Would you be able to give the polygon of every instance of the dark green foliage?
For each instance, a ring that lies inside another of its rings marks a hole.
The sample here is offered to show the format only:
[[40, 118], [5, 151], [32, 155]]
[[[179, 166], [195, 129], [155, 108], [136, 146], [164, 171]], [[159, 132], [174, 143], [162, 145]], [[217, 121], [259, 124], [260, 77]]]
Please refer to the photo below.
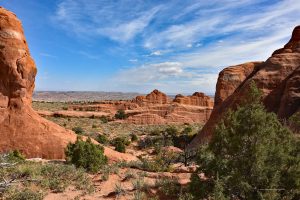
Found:
[[107, 137], [107, 136], [99, 134], [99, 136], [98, 134], [96, 139], [97, 141], [98, 142], [102, 144], [108, 144], [109, 142], [108, 138]]
[[122, 119], [122, 120], [127, 118], [128, 117], [124, 110], [118, 110], [116, 114], [115, 113], [115, 118], [118, 119]]
[[125, 153], [126, 149], [126, 147], [124, 142], [125, 141], [119, 138], [115, 139], [115, 140], [113, 144], [115, 148], [116, 151], [123, 153]]
[[183, 135], [190, 135], [191, 134], [193, 130], [191, 126], [186, 126], [188, 127], [185, 127], [183, 131], [180, 133]]
[[284, 199], [300, 199], [300, 145], [299, 140], [294, 137], [292, 133], [280, 123], [274, 113], [267, 113], [260, 101], [260, 91], [252, 84], [250, 94], [243, 103], [243, 107], [239, 107], [233, 113], [231, 110], [217, 126], [209, 145], [201, 147], [198, 154], [197, 162], [199, 166], [199, 172], [204, 172], [208, 180], [200, 180], [198, 176], [193, 176], [190, 188], [196, 199], [208, 198], [219, 199], [241, 199], [254, 200], [265, 199], [269, 200]]
[[300, 112], [297, 112], [295, 113], [290, 117], [288, 122], [289, 126], [290, 127], [293, 132], [294, 130], [294, 132], [299, 134], [300, 132]]
[[130, 145], [131, 141], [126, 137], [117, 137], [115, 138], [111, 141], [112, 146], [113, 145], [115, 145], [115, 143], [120, 142], [127, 146]]
[[104, 153], [104, 149], [100, 146], [92, 143], [91, 139], [89, 138], [85, 141], [84, 141], [79, 137], [78, 137], [75, 143], [69, 143], [65, 151], [66, 157], [67, 162], [74, 164], [77, 167], [81, 167], [91, 172], [97, 172], [100, 168], [102, 166], [107, 163], [107, 157], [102, 153]]
[[62, 165], [50, 164], [46, 165], [43, 165], [40, 170], [42, 177], [50, 177], [43, 179], [42, 184], [44, 188], [48, 188], [54, 192], [63, 192], [69, 185], [73, 184], [75, 185], [77, 189], [85, 189], [89, 192], [90, 192], [94, 189], [93, 188], [92, 184], [85, 173], [83, 169], [77, 169], [73, 166], [69, 165]]
[[175, 136], [178, 135], [179, 132], [177, 128], [173, 126], [169, 126], [171, 127], [166, 128], [164, 132], [164, 134], [171, 136]]
[[10, 200], [42, 200], [43, 198], [43, 194], [39, 192], [37, 192], [27, 188], [20, 190], [16, 190], [16, 189], [11, 191], [11, 195], [10, 195], [5, 199]]
[[18, 150], [13, 150], [15, 151], [12, 151], [8, 153], [8, 157], [7, 157], [10, 163], [11, 162], [20, 162], [25, 161], [26, 157]]
[[131, 141], [133, 142], [138, 140], [138, 138], [136, 134], [131, 134]]
[[83, 131], [82, 127], [75, 127], [71, 129], [73, 130], [71, 131], [73, 131], [77, 134], [79, 135], [83, 135], [84, 133], [84, 129]]
[[109, 118], [106, 116], [102, 115], [99, 119], [101, 119], [99, 120], [103, 122], [101, 123], [105, 123], [109, 122]]

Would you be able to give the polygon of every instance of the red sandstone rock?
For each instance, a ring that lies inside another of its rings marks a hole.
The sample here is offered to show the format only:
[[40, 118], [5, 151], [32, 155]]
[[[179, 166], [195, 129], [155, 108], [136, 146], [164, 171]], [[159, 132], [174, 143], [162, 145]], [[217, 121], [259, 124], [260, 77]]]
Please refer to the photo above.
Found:
[[137, 96], [135, 100], [135, 102], [141, 105], [146, 103], [147, 104], [166, 104], [170, 102], [170, 100], [167, 95], [163, 93], [156, 89], [149, 94], [145, 96]]
[[31, 98], [34, 87], [35, 76], [37, 71], [33, 60], [30, 55], [29, 50], [24, 35], [21, 23], [14, 14], [0, 7], [0, 96], [0, 151], [3, 152], [10, 150], [17, 149], [21, 151], [28, 157], [38, 157], [52, 159], [60, 159], [64, 157], [64, 148], [68, 142], [76, 140], [76, 135], [57, 125], [42, 118], [31, 109]]
[[221, 71], [218, 78], [215, 95], [215, 106], [217, 106], [221, 104], [224, 100], [234, 92], [239, 85], [243, 83], [243, 82], [251, 73], [257, 69], [262, 62], [248, 62], [250, 63], [246, 63], [234, 66], [228, 67]]
[[[34, 83], [37, 70], [34, 62], [30, 55], [26, 40], [25, 39], [21, 23], [13, 13], [1, 7], [0, 8], [0, 139], [0, 152], [6, 152], [12, 150], [19, 150], [29, 158], [36, 157], [50, 159], [64, 159], [64, 149], [69, 142], [74, 142], [77, 136], [71, 131], [67, 130], [62, 127], [39, 116], [31, 107], [31, 103], [32, 93], [34, 89]], [[105, 153], [110, 161], [121, 160], [136, 160], [135, 156], [119, 153], [105, 147]]]
[[[282, 49], [276, 50], [268, 60], [262, 63], [252, 64], [246, 63], [246, 64], [233, 67], [236, 71], [243, 72], [242, 79], [238, 80], [242, 83], [232, 85], [226, 89], [228, 82], [224, 81], [224, 73], [231, 75], [231, 68], [223, 70], [220, 74], [220, 78], [218, 79], [216, 95], [215, 106], [209, 120], [206, 124], [203, 129], [192, 142], [190, 145], [191, 148], [195, 147], [204, 140], [210, 137], [217, 122], [218, 123], [225, 112], [230, 108], [235, 109], [249, 90], [249, 85], [253, 80], [263, 93], [263, 101], [265, 106], [268, 111], [276, 113], [278, 117], [286, 119], [288, 118], [300, 109], [300, 25], [294, 29], [291, 40]], [[245, 67], [249, 68], [245, 74]]]
[[213, 107], [214, 103], [212, 98], [208, 96], [207, 97], [204, 93], [196, 92], [191, 96], [184, 96], [180, 94], [175, 96], [175, 100], [174, 98], [173, 102], [176, 102], [180, 104], [183, 104], [197, 106], [209, 107]]

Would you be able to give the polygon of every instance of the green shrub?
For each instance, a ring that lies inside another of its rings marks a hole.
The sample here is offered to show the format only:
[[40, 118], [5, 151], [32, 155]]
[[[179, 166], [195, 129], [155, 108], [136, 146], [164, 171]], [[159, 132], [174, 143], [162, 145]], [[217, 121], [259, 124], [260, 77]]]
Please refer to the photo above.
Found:
[[116, 146], [115, 145], [116, 143], [120, 143], [120, 142], [127, 146], [130, 145], [131, 141], [126, 137], [117, 137], [115, 138], [111, 141], [112, 145]]
[[242, 106], [237, 108], [234, 112], [230, 111], [217, 126], [213, 133], [212, 139], [208, 145], [200, 147], [197, 157], [198, 173], [203, 172], [208, 180], [202, 180], [197, 175], [193, 175], [190, 187], [192, 193], [196, 199], [208, 199], [212, 198], [227, 199], [245, 199], [249, 200], [270, 199], [300, 199], [300, 142], [290, 131], [279, 122], [275, 114], [266, 112], [260, 100], [260, 92], [252, 83], [250, 94]]
[[118, 140], [114, 142], [114, 146], [116, 151], [123, 153], [125, 153], [126, 149], [126, 147], [124, 143], [122, 142], [124, 141]]
[[8, 160], [11, 162], [20, 162], [25, 161], [26, 157], [18, 150], [14, 150], [14, 151], [9, 152], [7, 156]]
[[46, 188], [48, 188], [54, 192], [63, 192], [69, 185], [73, 184], [76, 188], [76, 189], [83, 190], [83, 189], [89, 192], [93, 192], [93, 185], [91, 181], [83, 169], [77, 169], [72, 165], [47, 164], [42, 166], [40, 172], [42, 176], [42, 177], [46, 177], [48, 178], [43, 178], [42, 185]]
[[115, 115], [116, 120], [117, 119], [121, 119], [122, 120], [127, 118], [128, 117], [124, 110], [118, 110], [116, 114]]
[[193, 130], [191, 126], [186, 126], [188, 127], [185, 127], [183, 131], [180, 133], [183, 135], [190, 135], [191, 134]]
[[179, 133], [178, 129], [174, 126], [169, 126], [171, 127], [166, 128], [164, 132], [168, 135], [171, 136], [175, 136], [179, 134]]
[[300, 133], [300, 112], [297, 112], [293, 114], [289, 119], [289, 126], [293, 132], [294, 131], [296, 133]]
[[27, 188], [19, 190], [19, 189], [14, 188], [5, 195], [8, 195], [4, 198], [7, 200], [42, 200], [44, 195], [41, 192], [35, 191], [32, 190]]
[[100, 120], [102, 123], [106, 123], [109, 122], [109, 118], [106, 116], [102, 115], [100, 118]]
[[136, 134], [131, 134], [131, 141], [133, 142], [138, 140], [138, 138]]
[[72, 130], [73, 131], [77, 134], [79, 135], [83, 135], [84, 133], [84, 131], [82, 127], [76, 127], [72, 128]]
[[99, 142], [101, 144], [105, 144], [105, 145], [109, 143], [109, 141], [107, 137], [107, 136], [99, 134], [99, 136], [98, 134], [96, 139], [98, 143]]
[[85, 141], [84, 141], [79, 137], [78, 137], [75, 143], [69, 143], [65, 151], [66, 157], [67, 162], [74, 164], [77, 167], [82, 167], [91, 172], [97, 172], [101, 167], [102, 166], [107, 163], [107, 157], [102, 153], [104, 153], [104, 149], [100, 146], [92, 143], [91, 139], [89, 138]]

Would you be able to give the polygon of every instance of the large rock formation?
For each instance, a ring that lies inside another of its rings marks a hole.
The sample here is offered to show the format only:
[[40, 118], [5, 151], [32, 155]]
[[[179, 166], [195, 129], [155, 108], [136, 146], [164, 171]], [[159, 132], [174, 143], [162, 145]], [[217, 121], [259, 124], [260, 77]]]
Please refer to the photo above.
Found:
[[250, 63], [239, 64], [241, 65], [231, 66], [226, 68], [219, 73], [219, 75], [216, 87], [215, 98], [215, 104], [214, 106], [216, 107], [221, 104], [225, 99], [233, 93], [238, 86], [242, 84], [245, 79], [256, 69], [257, 69], [262, 62], [248, 62]]
[[64, 148], [68, 142], [76, 140], [76, 135], [62, 128], [57, 125], [42, 118], [31, 109], [31, 98], [34, 87], [35, 76], [37, 72], [34, 62], [30, 55], [29, 50], [24, 35], [21, 23], [14, 14], [1, 7], [0, 10], [0, 93], [0, 151], [3, 152], [10, 150], [17, 149], [21, 151], [29, 157], [37, 157], [53, 159], [59, 159], [64, 157]]
[[[205, 123], [208, 119], [211, 113], [213, 106], [213, 100], [209, 97], [202, 93], [197, 92], [190, 96], [185, 97], [181, 95], [177, 95], [175, 99], [171, 100], [167, 95], [157, 90], [155, 90], [145, 96], [138, 96], [130, 101], [122, 100], [124, 101], [107, 101], [95, 102], [91, 104], [77, 105], [72, 105], [68, 107], [69, 111], [60, 111], [49, 113], [51, 112], [38, 111], [42, 115], [51, 115], [58, 114], [62, 116], [68, 116], [73, 115], [74, 117], [95, 115], [93, 116], [95, 117], [103, 115], [113, 118], [115, 114], [118, 110], [125, 110], [126, 114], [129, 116], [127, 120], [122, 120], [122, 122], [137, 124], [163, 124], [174, 123], [178, 124], [187, 123]], [[88, 115], [87, 111], [91, 112]]]
[[[31, 100], [34, 87], [35, 78], [37, 71], [35, 64], [30, 55], [26, 40], [25, 39], [21, 23], [13, 13], [0, 7], [0, 139], [0, 152], [6, 152], [12, 150], [19, 150], [29, 158], [36, 157], [50, 159], [64, 159], [64, 150], [67, 144], [76, 140], [76, 134], [61, 127], [56, 124], [41, 117], [31, 108]], [[123, 160], [136, 160], [134, 156], [120, 153], [105, 147], [105, 153], [108, 157], [110, 161]]]
[[137, 96], [134, 101], [140, 105], [147, 104], [166, 104], [170, 102], [170, 100], [167, 95], [156, 89], [150, 93], [145, 96]]
[[213, 99], [208, 96], [207, 96], [203, 93], [199, 92], [195, 92], [193, 95], [189, 96], [184, 96], [180, 94], [176, 95], [174, 100], [172, 101], [175, 102], [176, 102], [180, 104], [190, 105], [195, 106], [212, 107], [213, 107], [214, 104]]
[[227, 68], [222, 71], [219, 76], [215, 98], [215, 105], [209, 120], [206, 124], [203, 129], [191, 143], [190, 148], [195, 147], [200, 143], [210, 137], [217, 122], [219, 122], [224, 113], [230, 108], [235, 109], [240, 102], [242, 101], [249, 89], [250, 84], [253, 80], [263, 93], [263, 101], [266, 108], [269, 112], [273, 112], [277, 114], [279, 118], [289, 118], [291, 115], [300, 110], [300, 25], [294, 29], [294, 31], [290, 40], [282, 49], [276, 50], [268, 60], [262, 63], [248, 63]]

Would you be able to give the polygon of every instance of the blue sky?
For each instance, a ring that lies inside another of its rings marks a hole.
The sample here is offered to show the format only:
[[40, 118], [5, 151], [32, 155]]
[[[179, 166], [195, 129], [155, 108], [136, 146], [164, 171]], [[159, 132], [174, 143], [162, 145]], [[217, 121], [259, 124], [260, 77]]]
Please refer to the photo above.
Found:
[[288, 40], [294, 27], [300, 24], [300, 0], [212, 0], [208, 1], [194, 0], [47, 0], [0, 0], [0, 5], [16, 13], [22, 21], [31, 52], [38, 68], [38, 74], [36, 80], [36, 90], [112, 91], [135, 92], [146, 93], [156, 88], [167, 93], [190, 93], [198, 91], [214, 94], [218, 73], [224, 67], [249, 61], [266, 60], [274, 50], [283, 46]]

